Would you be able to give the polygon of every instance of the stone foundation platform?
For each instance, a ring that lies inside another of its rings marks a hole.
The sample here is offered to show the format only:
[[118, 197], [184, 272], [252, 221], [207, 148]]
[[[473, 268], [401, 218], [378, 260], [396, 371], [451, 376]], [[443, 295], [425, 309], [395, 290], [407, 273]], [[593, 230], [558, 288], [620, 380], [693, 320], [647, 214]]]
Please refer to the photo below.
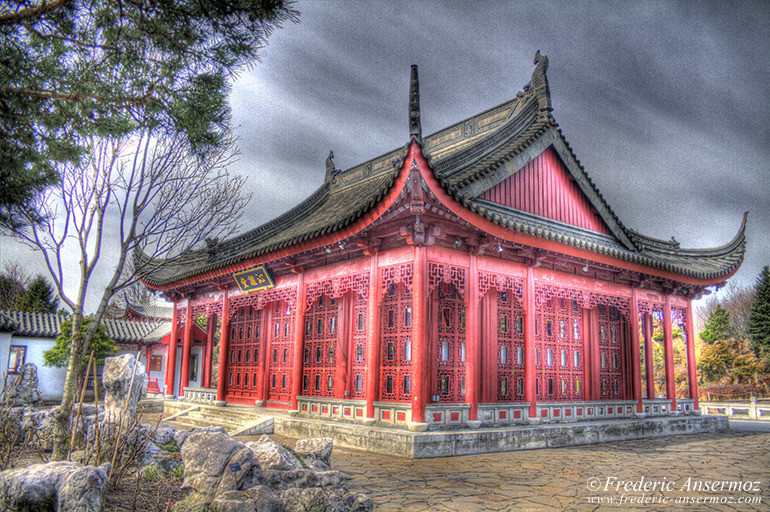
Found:
[[683, 434], [691, 434], [728, 429], [728, 422], [725, 417], [707, 416], [676, 416], [636, 419], [621, 419], [585, 422], [546, 424], [500, 428], [489, 428], [445, 431], [413, 432], [401, 429], [361, 425], [282, 415], [275, 415], [274, 420], [275, 433], [289, 437], [312, 437], [325, 436], [333, 438], [335, 446], [413, 459], [444, 457], [545, 448], [553, 448]]

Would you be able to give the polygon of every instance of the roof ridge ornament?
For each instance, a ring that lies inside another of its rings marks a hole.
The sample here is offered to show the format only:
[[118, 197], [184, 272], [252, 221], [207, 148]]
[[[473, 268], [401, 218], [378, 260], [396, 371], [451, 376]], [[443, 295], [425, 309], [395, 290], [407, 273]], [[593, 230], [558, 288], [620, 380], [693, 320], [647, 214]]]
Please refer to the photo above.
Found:
[[331, 149], [329, 155], [326, 160], [326, 172], [325, 176], [324, 181], [328, 181], [329, 179], [334, 177], [339, 174], [340, 170], [336, 168], [333, 161], [334, 155]]
[[414, 64], [411, 67], [410, 89], [409, 106], [409, 118], [410, 138], [416, 139], [417, 143], [422, 145], [421, 133], [420, 110], [419, 92], [418, 69], [418, 65]]
[[533, 72], [530, 83], [534, 93], [538, 99], [539, 110], [549, 112], [553, 110], [551, 103], [550, 91], [546, 74], [548, 67], [548, 60], [547, 56], [543, 55], [537, 50], [533, 62], [536, 66]]

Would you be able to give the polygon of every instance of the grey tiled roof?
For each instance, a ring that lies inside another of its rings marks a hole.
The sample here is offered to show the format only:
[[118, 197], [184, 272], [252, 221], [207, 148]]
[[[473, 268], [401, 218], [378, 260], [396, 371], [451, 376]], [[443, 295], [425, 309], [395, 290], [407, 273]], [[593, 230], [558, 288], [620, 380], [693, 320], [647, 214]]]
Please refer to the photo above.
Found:
[[[541, 59], [530, 81], [514, 99], [423, 138], [422, 148], [432, 170], [443, 188], [458, 201], [477, 213], [507, 228], [651, 267], [702, 279], [710, 279], [726, 276], [741, 264], [745, 248], [745, 220], [734, 240], [721, 248], [689, 250], [641, 235], [624, 226], [581, 165], [552, 116], [550, 94], [546, 75], [547, 59]], [[342, 228], [370, 210], [390, 189], [406, 154], [407, 146], [333, 176], [301, 204], [272, 221], [242, 235], [219, 243], [215, 250], [199, 250], [173, 260], [153, 262], [143, 255], [135, 255], [143, 271], [142, 280], [152, 286], [164, 286], [305, 241]], [[518, 170], [550, 145], [556, 149], [575, 181], [612, 234], [608, 236], [526, 213], [479, 199], [484, 192], [506, 177], [499, 169], [512, 160]]]
[[[12, 323], [8, 331], [13, 331], [16, 336], [44, 338], [56, 338], [60, 331], [61, 323], [70, 318], [65, 315], [4, 310], [0, 312], [0, 326], [5, 318], [7, 323]], [[109, 337], [119, 343], [149, 343], [158, 342], [166, 335], [170, 333], [171, 327], [171, 321], [142, 322], [138, 321], [106, 319], [101, 322], [105, 327]]]

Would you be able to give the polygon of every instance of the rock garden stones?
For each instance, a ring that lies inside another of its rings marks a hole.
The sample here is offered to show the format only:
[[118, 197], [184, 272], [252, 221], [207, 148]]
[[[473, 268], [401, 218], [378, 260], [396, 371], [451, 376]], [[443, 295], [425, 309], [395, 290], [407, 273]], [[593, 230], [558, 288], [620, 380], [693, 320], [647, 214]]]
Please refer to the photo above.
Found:
[[9, 470], [0, 473], [0, 510], [15, 512], [37, 511], [44, 512], [102, 512], [107, 490], [107, 480], [111, 465], [107, 462], [98, 467], [86, 466], [72, 462], [61, 461], [34, 465], [25, 468]]
[[108, 421], [120, 422], [121, 416], [125, 414], [124, 422], [131, 423], [135, 418], [138, 401], [146, 397], [147, 389], [147, 377], [144, 365], [136, 360], [132, 354], [124, 354], [116, 357], [105, 358], [102, 376], [102, 383], [105, 389], [105, 395], [104, 400], [106, 409], [105, 414]]

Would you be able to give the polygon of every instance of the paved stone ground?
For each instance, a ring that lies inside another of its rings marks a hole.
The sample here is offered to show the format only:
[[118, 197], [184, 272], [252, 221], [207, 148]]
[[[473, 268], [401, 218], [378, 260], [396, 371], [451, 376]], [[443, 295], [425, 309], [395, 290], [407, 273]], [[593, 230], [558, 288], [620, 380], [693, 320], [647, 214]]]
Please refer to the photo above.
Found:
[[[368, 493], [373, 499], [376, 511], [545, 511], [556, 510], [727, 511], [770, 510], [770, 433], [733, 430], [716, 433], [687, 435], [573, 447], [421, 460], [413, 460], [335, 448], [331, 466], [352, 475], [351, 490]], [[729, 490], [729, 483], [718, 493], [695, 488], [716, 481], [739, 482], [746, 490]], [[647, 503], [636, 503], [631, 500], [647, 499]], [[649, 490], [645, 493], [640, 487], [646, 484]], [[748, 498], [752, 503], [739, 502]]]

